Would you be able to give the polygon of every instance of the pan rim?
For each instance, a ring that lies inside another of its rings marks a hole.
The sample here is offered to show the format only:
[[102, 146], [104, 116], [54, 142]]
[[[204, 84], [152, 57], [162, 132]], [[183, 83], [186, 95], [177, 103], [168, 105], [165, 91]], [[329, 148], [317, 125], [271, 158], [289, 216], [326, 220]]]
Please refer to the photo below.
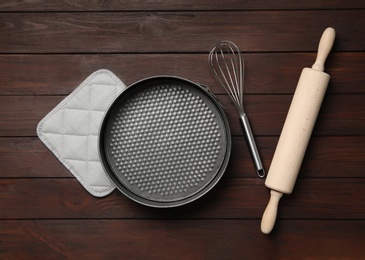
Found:
[[[98, 150], [101, 163], [107, 176], [120, 192], [130, 199], [140, 204], [147, 206], [159, 208], [166, 208], [175, 207], [187, 204], [196, 200], [204, 195], [216, 185], [223, 175], [227, 167], [230, 158], [231, 150], [231, 134], [229, 124], [226, 116], [219, 102], [211, 91], [206, 87], [200, 84], [178, 76], [159, 75], [142, 79], [132, 84], [124, 91], [116, 97], [109, 107], [103, 118], [98, 137]], [[121, 98], [128, 94], [134, 87], [149, 81], [155, 81], [153, 80], [183, 82], [198, 89], [203, 95], [209, 99], [214, 106], [224, 126], [224, 130], [226, 137], [226, 145], [223, 153], [224, 157], [219, 169], [216, 170], [213, 175], [204, 186], [201, 190], [181, 199], [169, 201], [162, 201], [145, 198], [137, 194], [119, 180], [109, 163], [105, 150], [105, 135], [106, 125], [111, 112]]]

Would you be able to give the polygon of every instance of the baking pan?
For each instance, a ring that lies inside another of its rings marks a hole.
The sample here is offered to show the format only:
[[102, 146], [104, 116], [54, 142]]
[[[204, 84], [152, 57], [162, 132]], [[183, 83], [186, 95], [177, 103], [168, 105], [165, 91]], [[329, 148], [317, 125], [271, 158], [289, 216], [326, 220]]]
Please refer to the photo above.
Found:
[[129, 198], [144, 205], [155, 207], [176, 207], [193, 201], [207, 193], [218, 182], [225, 170], [229, 160], [231, 148], [231, 136], [227, 119], [220, 105], [214, 96], [207, 88], [188, 80], [182, 78], [169, 76], [157, 76], [138, 81], [126, 89], [112, 104], [104, 117], [100, 131], [99, 142], [99, 153], [104, 168], [108, 176], [118, 189]]

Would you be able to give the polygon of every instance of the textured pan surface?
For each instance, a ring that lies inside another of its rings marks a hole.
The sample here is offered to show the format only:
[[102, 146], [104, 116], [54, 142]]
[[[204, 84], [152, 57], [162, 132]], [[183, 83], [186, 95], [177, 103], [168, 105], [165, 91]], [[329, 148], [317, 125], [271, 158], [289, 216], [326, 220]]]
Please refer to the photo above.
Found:
[[220, 108], [212, 97], [199, 86], [188, 81], [173, 77], [157, 77], [145, 80], [135, 84], [129, 88], [113, 103], [104, 120], [101, 133], [101, 152], [104, 156], [104, 164], [108, 163], [107, 171], [112, 180], [121, 191], [133, 199], [144, 204], [154, 206], [174, 206], [186, 203], [193, 199], [202, 195], [218, 181], [226, 166], [228, 160], [230, 148], [230, 140], [228, 124]]

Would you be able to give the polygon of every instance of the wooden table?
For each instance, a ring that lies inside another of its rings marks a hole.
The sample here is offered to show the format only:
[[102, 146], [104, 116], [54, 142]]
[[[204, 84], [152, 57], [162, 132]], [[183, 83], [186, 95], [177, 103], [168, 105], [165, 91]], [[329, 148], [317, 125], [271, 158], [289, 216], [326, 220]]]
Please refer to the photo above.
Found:
[[[192, 0], [60, 1], [35, 0], [31, 1], [1, 0], [0, 8], [0, 259], [56, 259], [61, 258], [100, 259], [358, 259], [365, 258], [365, 21], [365, 2], [359, 0], [319, 1], [315, 0], [299, 1]], [[233, 141], [232, 154], [228, 168], [219, 184], [204, 197], [189, 205], [172, 209], [155, 209], [139, 205], [116, 191], [104, 198], [96, 198], [90, 195], [53, 155], [36, 136], [36, 124], [90, 74], [101, 68], [110, 69], [128, 85], [145, 77], [163, 74], [180, 76], [210, 86], [225, 107], [231, 128]], [[235, 42], [243, 52], [246, 64], [244, 101], [265, 167], [268, 171], [285, 117], [302, 68], [311, 66], [315, 58], [319, 39], [324, 29], [329, 26], [335, 27], [337, 33], [333, 51], [326, 62], [326, 70], [332, 77], [293, 194], [282, 197], [276, 227], [269, 236], [260, 232], [260, 219], [269, 198], [269, 191], [257, 176], [232, 102], [212, 76], [207, 64], [208, 52], [217, 41], [225, 39]]]

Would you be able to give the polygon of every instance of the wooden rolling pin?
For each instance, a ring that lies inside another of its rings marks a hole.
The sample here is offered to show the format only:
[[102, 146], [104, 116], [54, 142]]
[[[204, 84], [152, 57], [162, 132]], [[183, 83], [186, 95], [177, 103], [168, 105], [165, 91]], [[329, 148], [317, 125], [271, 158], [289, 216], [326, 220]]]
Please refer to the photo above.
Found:
[[323, 99], [325, 94], [330, 77], [327, 73], [323, 72], [325, 61], [333, 45], [335, 37], [335, 30], [329, 27], [324, 32], [319, 43], [317, 58], [312, 68], [304, 68], [302, 72], [296, 89], [281, 133], [273, 158], [265, 184], [271, 191], [271, 197], [262, 218], [261, 227], [262, 232], [266, 234], [270, 233], [275, 224], [279, 200], [282, 197], [283, 193], [290, 194], [293, 190], [312, 131]]

